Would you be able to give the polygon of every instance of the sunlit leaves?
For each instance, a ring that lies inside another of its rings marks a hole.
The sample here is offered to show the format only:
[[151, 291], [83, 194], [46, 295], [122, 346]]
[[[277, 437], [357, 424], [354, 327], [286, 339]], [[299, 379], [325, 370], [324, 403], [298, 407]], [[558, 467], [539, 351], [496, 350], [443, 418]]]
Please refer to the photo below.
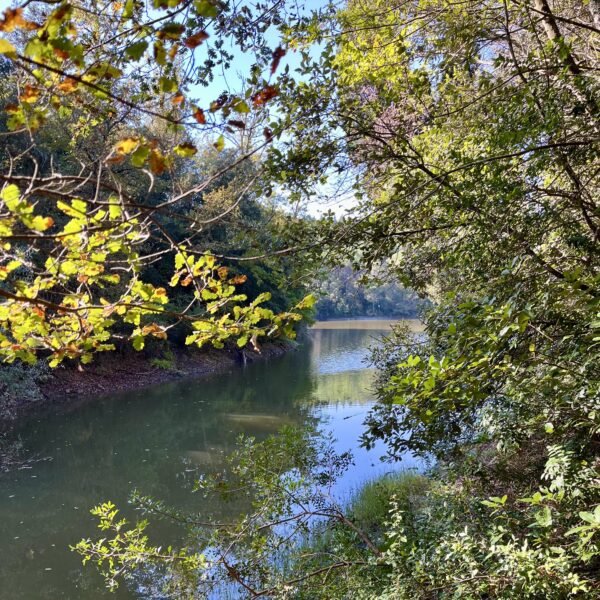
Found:
[[115, 149], [118, 154], [130, 154], [137, 148], [139, 144], [139, 140], [136, 138], [125, 138], [116, 144]]
[[50, 228], [54, 223], [52, 218], [34, 214], [34, 208], [28, 202], [21, 198], [19, 188], [15, 185], [8, 185], [0, 193], [0, 198], [8, 209], [13, 214], [28, 228], [35, 231], [42, 232]]
[[15, 55], [16, 54], [16, 50], [14, 46], [9, 42], [6, 40], [2, 38], [0, 38], [0, 54], [2, 54], [6, 55], [10, 57]]
[[99, 519], [99, 527], [105, 537], [95, 542], [88, 540], [83, 540], [71, 548], [83, 557], [84, 564], [91, 560], [96, 564], [105, 578], [109, 589], [113, 591], [118, 587], [118, 580], [123, 571], [129, 568], [135, 568], [142, 562], [161, 564], [171, 563], [179, 568], [197, 571], [203, 568], [206, 563], [204, 556], [200, 554], [184, 551], [175, 551], [170, 548], [157, 547], [150, 545], [145, 530], [147, 526], [147, 521], [140, 521], [135, 524], [131, 525], [124, 519], [118, 518], [118, 511], [113, 503], [107, 502], [92, 509], [91, 513]]
[[174, 152], [179, 156], [184, 157], [190, 157], [195, 155], [198, 151], [194, 145], [190, 143], [186, 143], [178, 145], [174, 148]]
[[[76, 3], [54, 3], [36, 11], [35, 2], [4, 11], [0, 31], [17, 34], [0, 42], [0, 53], [6, 57], [15, 91], [4, 106], [6, 127], [17, 136], [25, 132], [35, 144], [52, 139], [50, 152], [41, 163], [35, 147], [25, 173], [46, 178], [40, 187], [18, 179], [19, 185], [3, 186], [2, 197], [0, 276], [3, 282], [0, 358], [33, 361], [37, 355], [47, 357], [54, 367], [67, 358], [89, 363], [95, 353], [112, 349], [115, 331], [140, 349], [147, 335], [163, 339], [169, 328], [164, 322], [210, 322], [214, 337], [203, 335], [201, 343], [214, 340], [218, 346], [233, 338], [249, 343], [263, 336], [292, 335], [298, 312], [282, 317], [256, 304], [248, 313], [241, 312], [246, 299], [235, 287], [244, 284], [246, 275], [229, 276], [215, 264], [203, 272], [195, 262], [177, 267], [174, 279], [194, 301], [183, 315], [172, 305], [164, 287], [144, 281], [145, 252], [158, 240], [156, 255], [162, 261], [175, 252], [177, 241], [162, 237], [167, 210], [154, 217], [154, 186], [163, 190], [180, 169], [190, 169], [199, 154], [194, 130], [206, 125], [209, 106], [216, 150], [225, 149], [225, 132], [244, 129], [254, 107], [260, 109], [276, 95], [265, 81], [248, 90], [244, 97], [226, 93], [216, 99], [194, 99], [191, 64], [205, 52], [210, 56], [203, 79], [210, 78], [217, 67], [232, 59], [215, 51], [229, 39], [236, 45], [265, 45], [261, 62], [265, 70], [280, 51], [271, 56], [264, 39], [264, 22], [224, 21], [217, 26], [209, 21], [232, 8], [216, 1], [155, 0], [150, 16], [136, 0], [108, 4], [103, 11]], [[146, 192], [139, 192], [140, 180], [148, 186]], [[67, 135], [54, 141], [56, 130]]]

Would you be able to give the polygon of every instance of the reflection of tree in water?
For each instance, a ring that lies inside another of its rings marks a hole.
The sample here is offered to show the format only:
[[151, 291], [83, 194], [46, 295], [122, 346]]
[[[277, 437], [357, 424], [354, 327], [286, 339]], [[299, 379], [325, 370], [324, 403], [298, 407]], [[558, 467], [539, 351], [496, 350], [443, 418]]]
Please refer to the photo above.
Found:
[[[40, 597], [41, 588], [48, 598], [75, 597], [76, 586], [93, 585], [82, 580], [79, 558], [67, 550], [69, 544], [94, 533], [95, 524], [88, 511], [95, 504], [111, 498], [129, 519], [136, 516], [126, 499], [134, 488], [181, 510], [221, 519], [246, 509], [244, 498], [225, 504], [217, 499], [206, 499], [191, 490], [198, 476], [223, 469], [223, 457], [232, 451], [241, 432], [262, 439], [285, 424], [314, 424], [318, 417], [314, 406], [362, 400], [370, 383], [369, 371], [354, 371], [365, 346], [373, 338], [374, 332], [323, 331], [310, 333], [314, 342], [273, 361], [255, 363], [243, 369], [201, 380], [186, 380], [96, 401], [66, 415], [49, 415], [24, 425], [11, 439], [23, 441], [23, 457], [51, 457], [53, 461], [34, 465], [32, 469], [0, 474], [0, 551], [5, 559], [0, 564], [0, 580], [16, 590], [10, 599]], [[177, 544], [184, 531], [171, 523], [153, 520], [149, 535], [164, 542]], [[326, 374], [319, 373], [325, 360], [330, 368]], [[131, 598], [131, 591], [123, 590], [118, 593]]]
[[[184, 510], [217, 512], [220, 506], [207, 506], [207, 500], [189, 491], [199, 474], [220, 468], [222, 457], [233, 449], [236, 438], [243, 432], [261, 439], [284, 424], [313, 421], [302, 399], [310, 397], [315, 385], [309, 374], [310, 360], [306, 348], [275, 361], [254, 364], [245, 369], [207, 379], [181, 381], [134, 393], [124, 394], [93, 403], [67, 415], [46, 416], [43, 422], [31, 421], [8, 441], [22, 440], [21, 458], [51, 456], [54, 460], [43, 468], [11, 472], [0, 481], [3, 492], [0, 502], [0, 539], [11, 542], [11, 552], [4, 552], [0, 575], [1, 581], [28, 581], [32, 586], [15, 593], [15, 599], [32, 597], [28, 590], [46, 589], [50, 597], [57, 597], [63, 584], [57, 578], [66, 563], [70, 565], [72, 578], [78, 578], [80, 560], [65, 549], [94, 526], [88, 508], [108, 497], [119, 504], [127, 515], [127, 496], [135, 487]], [[172, 524], [156, 523], [151, 533], [175, 542], [181, 533]], [[18, 501], [10, 497], [13, 487], [18, 494]], [[227, 510], [243, 509], [232, 504]]]

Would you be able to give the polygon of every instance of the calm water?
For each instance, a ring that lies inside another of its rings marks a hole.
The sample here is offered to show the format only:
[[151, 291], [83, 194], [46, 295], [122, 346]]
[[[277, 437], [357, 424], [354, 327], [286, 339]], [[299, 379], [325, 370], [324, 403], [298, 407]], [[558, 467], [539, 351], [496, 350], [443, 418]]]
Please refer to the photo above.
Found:
[[[7, 600], [125, 598], [144, 598], [143, 594], [122, 586], [116, 595], [102, 591], [102, 583], [92, 568], [82, 569], [78, 556], [68, 550], [68, 545], [84, 537], [95, 537], [98, 531], [88, 509], [103, 500], [112, 500], [131, 516], [126, 500], [133, 487], [184, 509], [214, 513], [236, 510], [231, 506], [202, 506], [207, 501], [189, 491], [199, 474], [218, 468], [224, 454], [233, 449], [237, 435], [243, 432], [261, 437], [275, 431], [284, 424], [320, 423], [322, 428], [333, 432], [339, 450], [353, 449], [356, 463], [337, 485], [340, 496], [348, 495], [361, 483], [393, 468], [379, 461], [380, 451], [367, 452], [357, 446], [364, 417], [374, 399], [370, 390], [373, 373], [364, 363], [368, 347], [379, 333], [372, 330], [311, 330], [311, 341], [295, 353], [207, 379], [181, 381], [138, 392], [111, 396], [66, 414], [51, 415], [25, 424], [13, 437], [22, 448], [22, 457], [36, 461], [0, 476], [0, 599]], [[174, 526], [159, 522], [148, 529], [151, 538], [177, 543], [183, 533]], [[409, 457], [401, 467], [417, 466]]]

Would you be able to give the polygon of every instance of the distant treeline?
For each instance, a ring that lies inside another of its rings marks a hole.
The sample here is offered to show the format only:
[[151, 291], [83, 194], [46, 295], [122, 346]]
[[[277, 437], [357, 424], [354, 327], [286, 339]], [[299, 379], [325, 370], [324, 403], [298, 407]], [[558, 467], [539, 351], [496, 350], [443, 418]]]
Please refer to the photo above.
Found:
[[321, 297], [317, 304], [317, 319], [323, 319], [364, 316], [372, 317], [383, 316], [388, 317], [411, 318], [417, 316], [424, 303], [415, 293], [402, 287], [394, 282], [377, 285], [371, 285], [363, 283], [364, 273], [354, 271], [351, 267], [345, 266], [333, 270], [328, 277], [320, 286]]

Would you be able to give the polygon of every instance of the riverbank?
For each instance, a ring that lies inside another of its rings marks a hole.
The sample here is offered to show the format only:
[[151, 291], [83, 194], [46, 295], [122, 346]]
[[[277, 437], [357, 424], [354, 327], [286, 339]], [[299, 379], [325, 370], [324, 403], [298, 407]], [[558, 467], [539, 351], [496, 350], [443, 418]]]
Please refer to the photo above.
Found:
[[262, 345], [260, 353], [248, 349], [228, 348], [217, 350], [212, 348], [196, 349], [168, 347], [161, 354], [141, 352], [126, 348], [119, 352], [98, 354], [92, 363], [84, 366], [66, 363], [54, 369], [50, 369], [41, 362], [35, 366], [11, 365], [0, 367], [0, 432], [7, 432], [24, 419], [48, 411], [69, 411], [108, 394], [142, 389], [166, 382], [187, 378], [199, 378], [230, 371], [246, 364], [283, 355], [296, 346], [292, 341], [276, 341]]

